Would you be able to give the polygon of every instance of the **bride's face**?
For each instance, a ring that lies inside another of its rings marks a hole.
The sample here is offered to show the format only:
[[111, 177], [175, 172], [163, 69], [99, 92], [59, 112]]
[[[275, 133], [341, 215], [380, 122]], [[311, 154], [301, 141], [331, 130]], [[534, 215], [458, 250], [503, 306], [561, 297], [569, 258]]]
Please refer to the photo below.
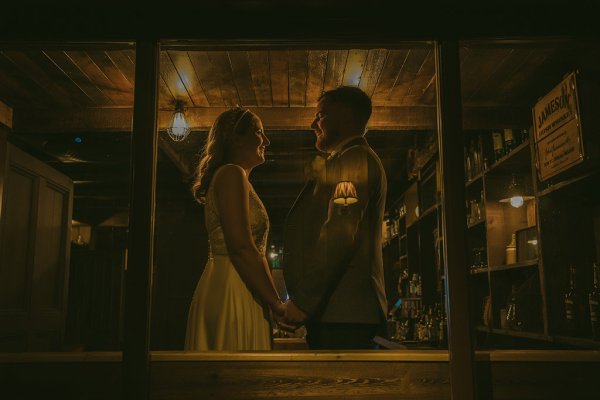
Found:
[[239, 139], [238, 144], [238, 155], [241, 161], [249, 167], [252, 168], [265, 162], [265, 149], [270, 143], [264, 132], [264, 128], [260, 119], [254, 114], [249, 128]]

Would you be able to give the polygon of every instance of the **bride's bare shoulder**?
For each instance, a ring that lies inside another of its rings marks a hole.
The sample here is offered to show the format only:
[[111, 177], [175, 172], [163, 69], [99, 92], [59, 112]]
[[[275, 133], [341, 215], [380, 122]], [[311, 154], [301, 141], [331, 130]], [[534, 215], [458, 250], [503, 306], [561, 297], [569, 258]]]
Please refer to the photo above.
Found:
[[225, 164], [217, 169], [214, 175], [212, 184], [217, 187], [245, 186], [247, 180], [245, 171], [239, 165], [233, 164]]

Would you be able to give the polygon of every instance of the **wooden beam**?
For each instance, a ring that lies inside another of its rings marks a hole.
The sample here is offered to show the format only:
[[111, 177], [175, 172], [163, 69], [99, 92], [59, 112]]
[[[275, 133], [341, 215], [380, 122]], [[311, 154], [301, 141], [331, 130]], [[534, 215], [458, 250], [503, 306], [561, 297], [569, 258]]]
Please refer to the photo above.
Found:
[[14, 128], [13, 127], [13, 109], [2, 101], [0, 101], [0, 123], [10, 129]]
[[150, 336], [150, 313], [154, 243], [154, 230], [157, 142], [157, 119], [159, 46], [156, 40], [139, 40], [136, 46], [136, 68], [135, 107], [133, 118], [132, 157], [132, 177], [131, 210], [129, 224], [129, 247], [125, 285], [123, 364], [123, 399], [148, 399], [150, 383], [150, 358], [149, 354]]
[[[14, 133], [23, 134], [71, 133], [96, 132], [127, 132], [132, 130], [133, 108], [98, 108], [96, 109], [79, 109], [45, 110], [15, 109], [13, 127]], [[393, 107], [375, 107], [369, 125], [371, 130], [435, 130], [436, 108], [427, 106], [415, 106]], [[531, 123], [531, 113], [529, 107], [484, 107], [473, 106], [464, 108], [464, 129], [499, 129], [507, 127], [529, 127]], [[267, 130], [309, 130], [316, 110], [311, 107], [249, 107], [261, 117]], [[199, 107], [186, 110], [186, 118], [193, 131], [207, 131], [219, 114], [227, 109], [226, 107]], [[160, 130], [166, 130], [173, 112], [164, 110], [158, 112], [158, 125]]]
[[466, 217], [464, 184], [463, 133], [460, 76], [460, 61], [458, 41], [453, 40], [435, 43], [436, 84], [438, 109], [438, 142], [442, 182], [442, 223], [446, 294], [446, 309], [448, 313], [448, 337], [450, 361], [451, 399], [456, 400], [476, 400], [475, 364], [470, 314], [469, 291], [469, 276], [466, 257], [467, 244], [466, 239]]

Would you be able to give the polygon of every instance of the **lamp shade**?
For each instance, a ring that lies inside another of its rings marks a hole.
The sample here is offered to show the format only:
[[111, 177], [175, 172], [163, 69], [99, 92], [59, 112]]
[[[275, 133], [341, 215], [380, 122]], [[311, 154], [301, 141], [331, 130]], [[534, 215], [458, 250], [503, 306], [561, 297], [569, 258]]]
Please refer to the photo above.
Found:
[[336, 186], [333, 198], [334, 203], [340, 205], [344, 205], [346, 206], [358, 202], [358, 198], [355, 187], [352, 182], [348, 181], [340, 181]]
[[529, 195], [525, 195], [525, 190], [521, 184], [517, 181], [517, 177], [513, 174], [512, 180], [507, 189], [506, 194], [503, 198], [499, 200], [502, 203], [510, 203], [511, 206], [517, 208], [521, 207], [525, 201], [533, 199], [534, 197]]

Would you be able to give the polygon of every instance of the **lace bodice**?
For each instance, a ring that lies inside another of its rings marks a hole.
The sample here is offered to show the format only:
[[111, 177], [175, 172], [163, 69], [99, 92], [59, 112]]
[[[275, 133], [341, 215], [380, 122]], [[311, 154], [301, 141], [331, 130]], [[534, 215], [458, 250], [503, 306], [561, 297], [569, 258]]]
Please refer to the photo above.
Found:
[[[218, 210], [214, 196], [213, 185], [211, 184], [207, 192], [205, 208], [205, 223], [207, 228], [209, 239], [209, 249], [211, 255], [228, 255], [228, 252], [225, 241]], [[261, 254], [266, 254], [267, 239], [269, 228], [269, 222], [268, 215], [264, 206], [251, 184], [248, 181], [249, 191], [249, 219], [254, 242]]]

